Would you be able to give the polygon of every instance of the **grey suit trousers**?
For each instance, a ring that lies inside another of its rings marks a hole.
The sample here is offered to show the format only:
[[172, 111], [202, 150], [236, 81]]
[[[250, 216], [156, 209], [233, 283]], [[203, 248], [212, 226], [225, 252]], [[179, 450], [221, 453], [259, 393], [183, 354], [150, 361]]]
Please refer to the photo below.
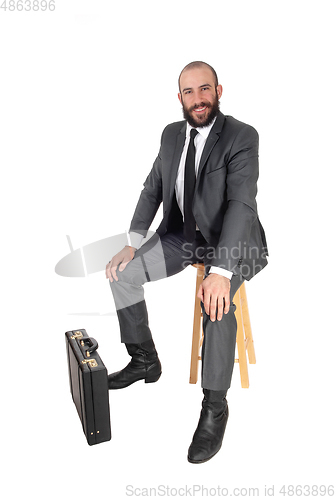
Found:
[[[207, 276], [210, 268], [211, 248], [198, 230], [195, 241], [191, 243], [186, 242], [182, 230], [172, 233], [167, 233], [160, 238], [158, 234], [153, 235], [135, 254], [134, 258], [122, 272], [117, 270], [118, 281], [110, 282], [120, 326], [121, 341], [125, 343], [140, 343], [152, 338], [149, 326], [143, 286], [146, 282], [159, 280], [173, 275], [183, 270], [188, 265], [202, 261], [205, 265], [205, 276]], [[229, 313], [223, 315], [222, 320], [212, 322], [204, 310], [202, 302], [204, 339], [202, 349], [202, 360], [201, 383], [203, 388], [213, 390], [227, 390], [230, 386], [234, 363], [237, 325], [234, 312], [236, 308], [232, 301], [234, 295], [243, 281], [242, 275], [234, 275], [231, 279], [231, 301]], [[178, 330], [178, 317], [176, 317], [176, 327]]]

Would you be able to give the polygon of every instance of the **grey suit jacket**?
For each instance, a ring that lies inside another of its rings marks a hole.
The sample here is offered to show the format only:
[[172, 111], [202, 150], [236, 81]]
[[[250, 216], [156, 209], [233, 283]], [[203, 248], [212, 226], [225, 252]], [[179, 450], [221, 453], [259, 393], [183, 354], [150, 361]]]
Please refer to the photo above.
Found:
[[[236, 274], [241, 273], [247, 281], [266, 265], [268, 252], [264, 231], [258, 217], [256, 200], [258, 172], [258, 134], [254, 128], [220, 112], [206, 141], [201, 158], [196, 183], [193, 204], [193, 211], [197, 225], [210, 247], [211, 265], [229, 270]], [[130, 230], [146, 235], [160, 205], [163, 201], [163, 219], [157, 230], [160, 236], [166, 233], [173, 205], [175, 186], [179, 163], [185, 141], [186, 129], [186, 121], [169, 124], [163, 131], [160, 150], [152, 169], [145, 182], [131, 224]]]

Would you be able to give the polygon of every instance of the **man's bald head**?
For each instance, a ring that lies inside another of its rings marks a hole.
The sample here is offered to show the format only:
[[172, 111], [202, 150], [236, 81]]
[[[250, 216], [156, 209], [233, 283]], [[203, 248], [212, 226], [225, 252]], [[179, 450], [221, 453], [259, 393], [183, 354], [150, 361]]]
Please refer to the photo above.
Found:
[[181, 75], [186, 71], [195, 69], [205, 67], [211, 70], [212, 73], [214, 78], [215, 87], [219, 86], [218, 85], [218, 79], [217, 74], [213, 67], [206, 63], [202, 61], [194, 61], [185, 66], [181, 72], [178, 80], [179, 90], [181, 93], [180, 83]]

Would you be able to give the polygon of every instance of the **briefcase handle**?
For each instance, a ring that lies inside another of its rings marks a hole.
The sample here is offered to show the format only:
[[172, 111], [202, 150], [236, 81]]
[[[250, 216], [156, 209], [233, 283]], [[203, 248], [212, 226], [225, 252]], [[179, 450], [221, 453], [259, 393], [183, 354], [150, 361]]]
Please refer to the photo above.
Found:
[[87, 342], [88, 343], [90, 344], [88, 349], [85, 349], [85, 351], [86, 357], [90, 357], [91, 354], [99, 348], [98, 343], [94, 338], [90, 337], [86, 337], [82, 339], [81, 339], [80, 343], [82, 347], [86, 346]]

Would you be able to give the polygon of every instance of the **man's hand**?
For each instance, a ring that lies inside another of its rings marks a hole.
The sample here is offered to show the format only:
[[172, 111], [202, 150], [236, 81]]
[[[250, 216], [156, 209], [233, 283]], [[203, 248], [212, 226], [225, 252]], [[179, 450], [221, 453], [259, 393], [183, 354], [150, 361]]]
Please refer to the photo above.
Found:
[[204, 304], [206, 314], [210, 316], [211, 321], [216, 321], [216, 310], [217, 312], [217, 320], [220, 321], [223, 316], [223, 311], [225, 315], [229, 312], [230, 304], [230, 288], [231, 284], [229, 279], [223, 276], [211, 272], [208, 277], [204, 279], [198, 291], [197, 296]]
[[129, 246], [125, 246], [120, 252], [113, 257], [111, 261], [107, 264], [106, 269], [106, 278], [108, 278], [112, 283], [114, 278], [117, 282], [118, 280], [116, 273], [118, 266], [120, 272], [124, 270], [127, 265], [134, 257], [135, 252], [136, 248]]

